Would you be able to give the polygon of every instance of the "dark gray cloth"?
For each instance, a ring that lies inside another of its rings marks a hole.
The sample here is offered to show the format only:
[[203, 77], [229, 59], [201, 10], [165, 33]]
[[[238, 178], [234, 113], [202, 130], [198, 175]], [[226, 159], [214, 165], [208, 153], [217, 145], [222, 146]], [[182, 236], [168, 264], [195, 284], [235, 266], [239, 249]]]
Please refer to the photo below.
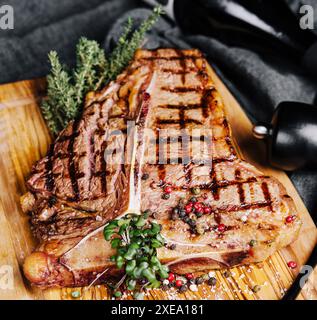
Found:
[[[62, 1], [40, 0], [12, 0], [5, 3], [14, 6], [15, 14], [15, 30], [0, 30], [0, 83], [43, 76], [48, 72], [47, 52], [52, 49], [57, 50], [65, 63], [72, 64], [74, 60], [74, 47], [79, 37], [83, 35], [99, 41], [104, 44], [106, 51], [110, 51], [118, 39], [119, 35], [128, 16], [134, 17], [137, 23], [150, 13], [148, 9], [139, 9], [129, 10], [142, 5], [140, 1], [134, 0], [66, 0]], [[162, 47], [198, 47], [203, 51], [218, 73], [249, 115], [252, 121], [261, 120], [269, 120], [276, 105], [281, 101], [288, 100], [312, 103], [316, 96], [316, 84], [301, 71], [299, 66], [293, 65], [282, 58], [270, 58], [261, 56], [257, 53], [244, 48], [230, 47], [218, 40], [199, 35], [193, 36], [182, 35], [179, 29], [170, 22], [161, 19], [148, 36], [144, 46], [148, 48]], [[299, 171], [289, 174], [291, 178], [311, 213], [316, 213], [317, 205], [317, 173], [305, 171]], [[292, 0], [286, 0], [296, 14], [302, 1]], [[314, 5], [317, 13], [317, 1], [309, 0], [304, 2]]]

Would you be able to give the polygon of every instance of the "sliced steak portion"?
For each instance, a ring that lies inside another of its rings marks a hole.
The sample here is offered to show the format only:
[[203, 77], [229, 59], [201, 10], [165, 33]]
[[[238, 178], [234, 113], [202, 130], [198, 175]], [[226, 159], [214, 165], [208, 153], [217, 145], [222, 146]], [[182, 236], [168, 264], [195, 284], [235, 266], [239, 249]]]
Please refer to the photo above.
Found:
[[[138, 213], [148, 209], [156, 213], [149, 219], [155, 219], [163, 226], [162, 233], [166, 240], [166, 246], [158, 250], [159, 258], [173, 270], [182, 273], [231, 266], [264, 260], [275, 251], [295, 240], [301, 224], [292, 201], [281, 184], [273, 178], [265, 176], [255, 168], [238, 157], [232, 143], [230, 127], [225, 116], [222, 102], [210, 76], [210, 67], [198, 50], [161, 49], [154, 51], [139, 50], [127, 70], [101, 91], [89, 94], [82, 117], [68, 126], [59, 136], [51, 148], [47, 156], [36, 164], [28, 181], [30, 192], [22, 198], [22, 209], [31, 215], [32, 229], [41, 242], [36, 251], [26, 259], [24, 269], [26, 276], [32, 283], [42, 286], [76, 286], [89, 284], [98, 277], [97, 283], [119, 272], [109, 260], [113, 250], [103, 238], [102, 229], [107, 222], [128, 212]], [[171, 220], [171, 212], [181, 199], [186, 202], [192, 195], [191, 188], [200, 188], [204, 202], [211, 212], [195, 219], [195, 233], [192, 226], [180, 219]], [[165, 186], [171, 186], [173, 191], [168, 198], [164, 196]], [[287, 224], [284, 219], [289, 215], [294, 216], [294, 222]], [[219, 233], [218, 226], [223, 225], [224, 230]], [[252, 239], [256, 246], [249, 246]]]

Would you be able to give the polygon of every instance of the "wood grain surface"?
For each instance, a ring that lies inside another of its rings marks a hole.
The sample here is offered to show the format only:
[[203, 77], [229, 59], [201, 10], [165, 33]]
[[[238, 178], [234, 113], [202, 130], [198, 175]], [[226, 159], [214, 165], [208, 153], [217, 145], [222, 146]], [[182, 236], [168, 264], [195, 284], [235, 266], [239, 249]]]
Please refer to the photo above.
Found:
[[[21, 268], [24, 259], [32, 250], [36, 244], [32, 237], [28, 222], [28, 217], [22, 212], [19, 202], [20, 196], [26, 192], [25, 181], [34, 162], [45, 155], [51, 139], [40, 112], [39, 105], [41, 98], [45, 93], [45, 79], [25, 81], [0, 86], [0, 237], [0, 299], [72, 299], [72, 291], [76, 290], [80, 291], [80, 299], [108, 299], [109, 295], [105, 286], [94, 286], [82, 288], [69, 288], [41, 290], [30, 286], [23, 276]], [[225, 277], [224, 270], [216, 270], [217, 285], [213, 288], [207, 285], [200, 285], [198, 292], [187, 291], [183, 294], [179, 294], [173, 289], [167, 293], [157, 289], [147, 291], [144, 299], [246, 299], [250, 300], [261, 299], [280, 299], [289, 287], [302, 266], [307, 260], [317, 240], [317, 230], [306, 208], [291, 182], [285, 173], [268, 167], [265, 161], [264, 145], [252, 138], [250, 122], [237, 102], [217, 76], [213, 73], [213, 80], [224, 101], [228, 118], [231, 125], [235, 141], [245, 159], [256, 166], [266, 174], [274, 176], [282, 182], [295, 202], [303, 223], [299, 238], [296, 242], [278, 252], [261, 264], [239, 267], [230, 269], [230, 277]], [[315, 270], [297, 299], [317, 299], [317, 271]], [[297, 261], [298, 267], [294, 270], [287, 268], [287, 262], [291, 260]], [[259, 285], [262, 289], [256, 293], [252, 291], [255, 285]], [[128, 294], [127, 299], [132, 299]]]

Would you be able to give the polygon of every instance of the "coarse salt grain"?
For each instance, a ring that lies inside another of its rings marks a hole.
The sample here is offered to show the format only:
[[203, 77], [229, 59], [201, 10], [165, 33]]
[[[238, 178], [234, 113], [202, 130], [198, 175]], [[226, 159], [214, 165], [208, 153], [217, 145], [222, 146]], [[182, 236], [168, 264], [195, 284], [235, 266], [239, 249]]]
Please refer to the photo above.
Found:
[[189, 287], [189, 289], [193, 292], [197, 292], [198, 290], [198, 289], [197, 285], [193, 284], [192, 283]]
[[215, 272], [211, 271], [208, 273], [209, 278], [215, 277]]
[[246, 215], [244, 215], [241, 217], [241, 221], [246, 222], [248, 218]]

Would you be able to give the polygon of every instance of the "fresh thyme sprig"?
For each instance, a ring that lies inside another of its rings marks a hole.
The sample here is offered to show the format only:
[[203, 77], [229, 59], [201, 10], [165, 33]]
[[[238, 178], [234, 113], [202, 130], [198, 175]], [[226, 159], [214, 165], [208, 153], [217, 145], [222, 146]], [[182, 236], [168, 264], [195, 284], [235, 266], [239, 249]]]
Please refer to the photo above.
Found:
[[85, 97], [88, 92], [92, 90], [97, 90], [115, 78], [129, 63], [137, 49], [142, 43], [146, 32], [151, 29], [154, 24], [162, 13], [161, 7], [156, 7], [151, 15], [143, 22], [138, 29], [132, 32], [133, 23], [132, 19], [128, 19], [126, 26], [115, 48], [108, 58], [106, 58], [104, 51], [96, 41], [90, 40], [83, 37], [80, 39], [76, 47], [76, 65], [73, 71], [68, 72], [66, 68], [60, 63], [57, 53], [54, 51], [49, 52], [49, 59], [51, 66], [51, 72], [47, 79], [48, 86], [47, 93], [47, 97], [41, 105], [43, 115], [52, 134], [55, 135], [63, 129], [72, 120], [78, 116], [81, 112]]
[[63, 67], [60, 62], [57, 54], [54, 50], [49, 53], [49, 58], [51, 65], [51, 74], [47, 78], [48, 87], [47, 88], [47, 94], [48, 98], [42, 103], [42, 107], [43, 115], [47, 123], [49, 128], [52, 132], [54, 134], [63, 129], [67, 124], [70, 119], [69, 115], [76, 112], [76, 105], [74, 99], [74, 89], [71, 83], [71, 79], [68, 73]]
[[[160, 279], [166, 279], [168, 276], [168, 267], [161, 264], [157, 256], [157, 248], [164, 246], [164, 240], [160, 233], [161, 229], [160, 225], [156, 223], [147, 221], [147, 214], [139, 215], [129, 214], [122, 218], [111, 222], [104, 228], [104, 236], [107, 241], [111, 241], [111, 246], [116, 250], [116, 254], [110, 258], [116, 265], [118, 269], [125, 269], [124, 282], [128, 290], [135, 290], [138, 285], [146, 286], [148, 288], [158, 288], [161, 284]], [[119, 288], [117, 284], [116, 289]]]
[[110, 56], [109, 61], [109, 67], [105, 71], [105, 81], [107, 82], [113, 80], [127, 65], [132, 58], [135, 52], [141, 45], [147, 31], [149, 31], [156, 22], [162, 13], [162, 7], [156, 7], [151, 15], [147, 19], [143, 21], [139, 28], [133, 33], [131, 37], [128, 37], [132, 29], [133, 22], [132, 18], [128, 20], [125, 30], [122, 35], [119, 39], [119, 43], [113, 51]]

